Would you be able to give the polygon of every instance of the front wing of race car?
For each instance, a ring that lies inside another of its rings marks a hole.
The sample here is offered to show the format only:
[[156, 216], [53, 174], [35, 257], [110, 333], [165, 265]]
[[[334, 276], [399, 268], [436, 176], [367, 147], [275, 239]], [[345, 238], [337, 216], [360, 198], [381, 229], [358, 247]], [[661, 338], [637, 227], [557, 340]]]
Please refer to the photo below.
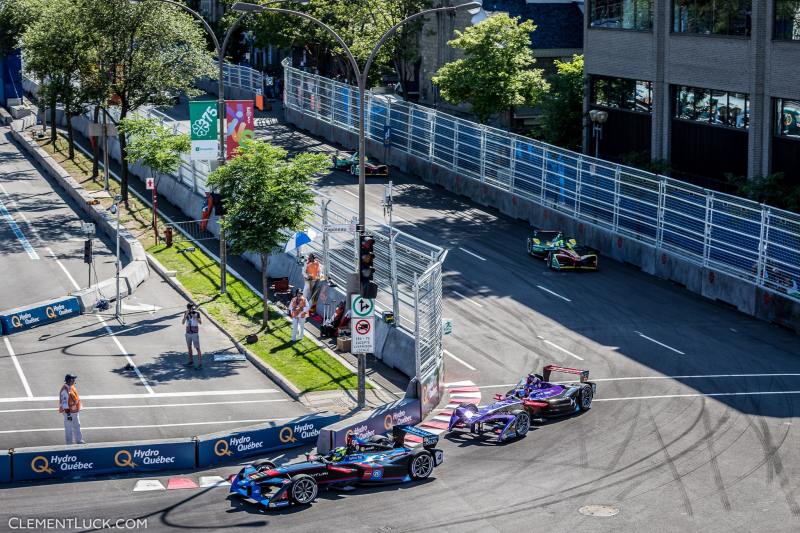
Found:
[[268, 508], [275, 508], [290, 506], [289, 489], [292, 480], [286, 475], [274, 470], [260, 471], [252, 466], [246, 466], [239, 474], [231, 478], [231, 493], [253, 501]]
[[550, 253], [549, 267], [554, 270], [574, 270], [597, 271], [599, 268], [599, 260], [597, 252], [588, 248], [572, 249], [562, 248], [558, 250]]

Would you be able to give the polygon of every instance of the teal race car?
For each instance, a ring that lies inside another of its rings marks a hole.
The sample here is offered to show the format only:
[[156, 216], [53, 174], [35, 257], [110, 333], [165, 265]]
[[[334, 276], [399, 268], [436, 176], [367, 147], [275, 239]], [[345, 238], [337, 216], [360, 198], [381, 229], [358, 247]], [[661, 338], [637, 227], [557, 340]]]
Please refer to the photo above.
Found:
[[[337, 153], [332, 155], [333, 169], [346, 171], [355, 176], [359, 176], [359, 157], [358, 153]], [[370, 176], [388, 176], [389, 174], [387, 165], [377, 163], [369, 159], [365, 160], [365, 175]]]
[[567, 240], [561, 231], [553, 230], [546, 230], [534, 229], [532, 236], [527, 239], [527, 250], [528, 254], [541, 259], [547, 259], [549, 254], [562, 248]]

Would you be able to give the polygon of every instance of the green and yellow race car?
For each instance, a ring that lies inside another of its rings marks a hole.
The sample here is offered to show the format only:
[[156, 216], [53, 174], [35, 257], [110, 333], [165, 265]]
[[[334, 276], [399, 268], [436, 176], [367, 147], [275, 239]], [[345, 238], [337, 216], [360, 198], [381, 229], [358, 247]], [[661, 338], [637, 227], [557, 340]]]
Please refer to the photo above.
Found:
[[595, 250], [591, 248], [577, 243], [575, 239], [570, 238], [565, 240], [564, 244], [556, 250], [549, 252], [546, 259], [548, 266], [551, 270], [571, 270], [594, 271], [599, 270], [599, 253]]
[[546, 259], [549, 253], [557, 250], [564, 246], [566, 239], [561, 231], [553, 230], [546, 230], [534, 229], [532, 236], [527, 239], [527, 250], [529, 254], [537, 258]]
[[[358, 153], [337, 153], [332, 156], [333, 168], [337, 170], [343, 170], [348, 172], [354, 176], [358, 176], [359, 172], [359, 157]], [[365, 160], [365, 176], [388, 176], [389, 174], [387, 165], [377, 163], [369, 159]]]

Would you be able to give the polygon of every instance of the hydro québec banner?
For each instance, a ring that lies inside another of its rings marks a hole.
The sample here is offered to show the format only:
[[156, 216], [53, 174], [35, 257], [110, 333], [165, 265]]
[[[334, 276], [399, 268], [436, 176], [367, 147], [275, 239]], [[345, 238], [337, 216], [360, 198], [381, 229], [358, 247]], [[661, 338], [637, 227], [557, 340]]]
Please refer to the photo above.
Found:
[[207, 435], [199, 437], [197, 441], [198, 449], [198, 466], [202, 467], [259, 454], [278, 449], [296, 447], [316, 442], [321, 429], [339, 420], [341, 416], [333, 414], [322, 414], [305, 416], [280, 424], [272, 422], [244, 430]]
[[195, 443], [191, 438], [166, 441], [153, 441], [128, 445], [124, 443], [99, 445], [51, 446], [39, 449], [31, 448], [16, 448], [12, 456], [14, 481], [53, 479], [75, 477], [89, 477], [100, 474], [122, 474], [134, 472], [187, 469], [195, 467]]
[[0, 328], [3, 334], [7, 335], [80, 315], [80, 305], [78, 299], [74, 297], [66, 297], [61, 299], [32, 305], [11, 310], [0, 313]]
[[190, 125], [191, 137], [191, 154], [190, 158], [193, 160], [216, 160], [218, 157], [219, 122], [218, 103], [215, 101], [189, 101], [189, 108]]
[[323, 454], [339, 446], [345, 446], [347, 434], [352, 434], [359, 438], [366, 439], [374, 435], [384, 434], [392, 430], [394, 425], [415, 425], [421, 421], [420, 410], [420, 400], [415, 398], [405, 398], [385, 405], [367, 413], [354, 415], [324, 429], [317, 442], [318, 452]]
[[226, 138], [226, 146], [227, 152], [226, 157], [229, 161], [236, 155], [236, 151], [243, 140], [255, 138], [255, 134], [254, 105], [252, 100], [231, 100], [226, 102], [226, 119], [227, 123]]

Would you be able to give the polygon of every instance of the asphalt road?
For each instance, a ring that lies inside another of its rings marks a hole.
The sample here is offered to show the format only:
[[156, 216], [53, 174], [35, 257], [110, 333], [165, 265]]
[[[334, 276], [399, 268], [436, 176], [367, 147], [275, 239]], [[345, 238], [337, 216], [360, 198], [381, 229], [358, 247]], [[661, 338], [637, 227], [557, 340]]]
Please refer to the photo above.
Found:
[[[187, 302], [155, 273], [122, 304], [123, 324], [115, 320], [112, 312], [88, 315], [14, 334], [0, 340], [0, 376], [4, 377], [0, 395], [0, 449], [63, 444], [63, 421], [57, 411], [57, 395], [66, 373], [78, 374], [78, 388], [84, 404], [81, 419], [85, 441], [98, 442], [184, 437], [299, 416], [308, 412], [303, 405], [293, 401], [275, 384], [245, 361], [214, 361], [215, 354], [238, 354], [230, 339], [208, 323], [201, 327], [201, 346], [204, 352], [204, 369], [183, 367], [187, 357], [183, 326], [179, 323]], [[83, 249], [70, 255], [67, 251], [74, 243], [68, 238], [80, 229], [80, 217], [62, 199], [57, 188], [44, 179], [11, 144], [1, 144], [0, 152], [22, 170], [18, 173], [3, 173], [1, 197], [13, 219], [39, 259], [27, 254], [19, 240], [0, 239], [0, 268], [11, 275], [3, 276], [3, 302], [10, 307], [62, 294], [78, 288], [77, 275], [82, 268]], [[101, 279], [113, 276], [113, 263], [100, 270]], [[101, 259], [110, 257], [109, 250], [95, 245]], [[49, 249], [62, 258], [58, 262], [48, 256]], [[9, 228], [7, 220], [1, 222], [3, 232]], [[46, 210], [38, 211], [36, 206], [47, 206]]]
[[[446, 463], [436, 470], [434, 480], [421, 484], [323, 494], [311, 508], [268, 514], [226, 499], [223, 488], [133, 494], [134, 478], [86, 483], [48, 511], [46, 516], [73, 515], [121, 518], [148, 517], [150, 529], [167, 530], [270, 526], [285, 531], [353, 530], [358, 531], [507, 531], [530, 530], [571, 531], [800, 531], [800, 439], [797, 431], [800, 393], [800, 351], [794, 334], [602, 257], [598, 274], [550, 273], [543, 264], [523, 253], [528, 226], [440, 189], [394, 172], [396, 211], [403, 230], [450, 249], [445, 266], [445, 314], [454, 318], [454, 334], [447, 338], [446, 380], [453, 383], [468, 380], [481, 387], [483, 404], [528, 372], [549, 363], [588, 368], [599, 387], [593, 408], [586, 414], [542, 425], [520, 441], [505, 444], [455, 435], [442, 438]], [[37, 515], [33, 501], [56, 499], [64, 485], [12, 487], [3, 494], [16, 514]], [[262, 122], [258, 133], [291, 148], [330, 149], [325, 143], [279, 125]], [[354, 207], [355, 179], [336, 171], [320, 181], [319, 189]], [[384, 180], [371, 178], [367, 190], [368, 213], [381, 217], [380, 199]], [[619, 512], [612, 517], [586, 516], [578, 511], [586, 505], [606, 505]], [[86, 511], [88, 497], [100, 490], [107, 496]], [[238, 469], [234, 466], [213, 472], [226, 475]]]

